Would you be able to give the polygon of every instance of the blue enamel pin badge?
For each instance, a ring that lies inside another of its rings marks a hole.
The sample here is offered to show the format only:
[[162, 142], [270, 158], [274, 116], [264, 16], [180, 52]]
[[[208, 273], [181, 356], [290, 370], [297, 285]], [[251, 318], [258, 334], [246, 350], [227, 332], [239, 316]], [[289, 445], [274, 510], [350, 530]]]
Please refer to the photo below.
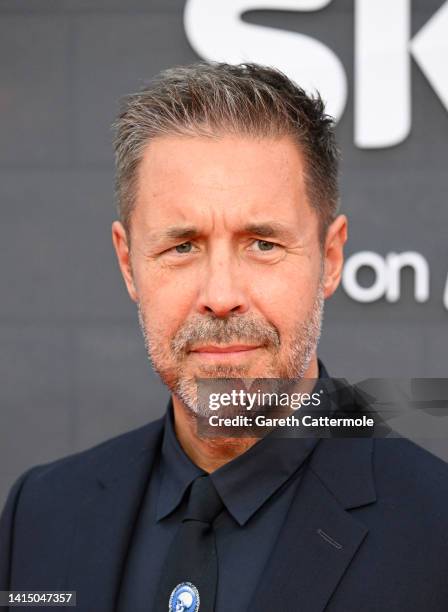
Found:
[[168, 612], [199, 612], [200, 599], [198, 590], [191, 582], [182, 582], [175, 587], [170, 595]]

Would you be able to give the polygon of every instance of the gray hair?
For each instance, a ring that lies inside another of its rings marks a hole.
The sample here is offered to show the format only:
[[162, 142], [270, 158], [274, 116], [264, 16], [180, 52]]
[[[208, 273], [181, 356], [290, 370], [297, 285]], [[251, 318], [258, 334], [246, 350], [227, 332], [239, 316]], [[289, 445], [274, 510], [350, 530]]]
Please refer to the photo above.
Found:
[[236, 65], [200, 62], [195, 64], [164, 70], [140, 91], [123, 98], [120, 113], [113, 125], [115, 132], [114, 142], [116, 166], [116, 180], [115, 187], [117, 210], [129, 238], [130, 221], [137, 190], [137, 171], [145, 149], [151, 139], [164, 135], [196, 135], [215, 137], [225, 134], [273, 138], [289, 135], [296, 141], [305, 158], [305, 182], [309, 201], [319, 214], [321, 244], [325, 237], [327, 229], [337, 212], [339, 199], [338, 176], [339, 154], [334, 132], [334, 119], [324, 112], [324, 104], [319, 94], [309, 95], [279, 70], [251, 63]]

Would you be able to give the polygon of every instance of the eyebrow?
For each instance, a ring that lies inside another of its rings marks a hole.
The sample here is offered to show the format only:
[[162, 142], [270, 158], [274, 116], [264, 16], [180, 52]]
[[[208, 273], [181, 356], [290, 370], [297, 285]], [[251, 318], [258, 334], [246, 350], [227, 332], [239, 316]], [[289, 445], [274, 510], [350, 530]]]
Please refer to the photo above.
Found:
[[[266, 238], [274, 238], [293, 239], [296, 235], [287, 226], [276, 221], [271, 221], [260, 223], [251, 223], [244, 225], [242, 229], [237, 233], [241, 235], [247, 234], [251, 234]], [[190, 240], [196, 238], [201, 232], [194, 226], [173, 226], [164, 230], [158, 234], [156, 239], [161, 240]]]
[[187, 240], [196, 237], [199, 233], [198, 229], [193, 226], [174, 226], [167, 229], [161, 233], [161, 237], [165, 239], [177, 240], [182, 239]]
[[277, 238], [292, 239], [295, 235], [293, 231], [283, 224], [276, 221], [269, 221], [271, 222], [246, 224], [243, 229], [243, 233], [250, 234], [254, 234], [266, 238]]

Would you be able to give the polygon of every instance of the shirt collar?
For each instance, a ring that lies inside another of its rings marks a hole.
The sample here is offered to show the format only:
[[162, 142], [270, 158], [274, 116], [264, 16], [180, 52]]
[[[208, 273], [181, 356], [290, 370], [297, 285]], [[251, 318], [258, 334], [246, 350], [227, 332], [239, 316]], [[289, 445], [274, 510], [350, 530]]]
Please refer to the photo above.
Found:
[[156, 519], [160, 520], [164, 518], [174, 510], [180, 503], [188, 486], [199, 476], [207, 473], [193, 463], [183, 450], [176, 436], [174, 427], [173, 408], [172, 399], [170, 398], [165, 416], [164, 431], [161, 452], [161, 484], [158, 498]]
[[[244, 525], [251, 517], [303, 464], [318, 442], [318, 438], [277, 438], [269, 435], [261, 439], [244, 453], [212, 473], [211, 478], [226, 508], [240, 525]], [[161, 520], [177, 508], [190, 484], [199, 476], [207, 474], [203, 470], [194, 464], [185, 453], [179, 443], [174, 430], [173, 409], [172, 400], [170, 399], [165, 417], [164, 435], [162, 445], [162, 475], [157, 507], [157, 520]], [[324, 365], [319, 359], [319, 379], [329, 378]]]

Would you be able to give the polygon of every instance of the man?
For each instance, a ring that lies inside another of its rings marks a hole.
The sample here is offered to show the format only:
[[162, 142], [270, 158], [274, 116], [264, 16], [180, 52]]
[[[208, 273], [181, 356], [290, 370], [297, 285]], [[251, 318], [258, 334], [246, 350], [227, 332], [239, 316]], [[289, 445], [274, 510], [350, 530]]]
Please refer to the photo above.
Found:
[[134, 612], [160, 610], [300, 610], [304, 612], [399, 611], [444, 611], [448, 609], [447, 467], [444, 463], [405, 439], [340, 438], [200, 437], [196, 424], [204, 412], [198, 400], [197, 380], [230, 378], [325, 379], [328, 375], [316, 356], [324, 301], [334, 293], [340, 281], [347, 230], [347, 217], [338, 214], [338, 158], [333, 123], [318, 96], [311, 97], [276, 70], [254, 65], [199, 64], [165, 71], [146, 89], [127, 98], [116, 124], [117, 195], [120, 217], [112, 226], [113, 242], [129, 295], [137, 305], [148, 356], [172, 394], [166, 417], [84, 452], [29, 471], [13, 486], [1, 522], [0, 588], [14, 590], [75, 590], [78, 610]]

